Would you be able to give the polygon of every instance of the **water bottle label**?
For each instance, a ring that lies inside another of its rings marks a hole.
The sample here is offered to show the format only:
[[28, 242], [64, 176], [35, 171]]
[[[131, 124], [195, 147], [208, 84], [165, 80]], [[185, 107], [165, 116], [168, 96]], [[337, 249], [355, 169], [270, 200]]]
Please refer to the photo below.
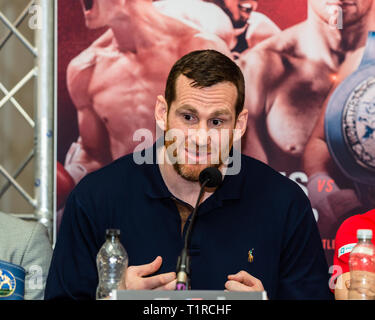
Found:
[[372, 248], [366, 247], [359, 247], [357, 252], [357, 248], [356, 250], [356, 253], [361, 254], [369, 255], [372, 256], [373, 254], [374, 253]]
[[339, 257], [347, 253], [350, 253], [354, 247], [357, 243], [350, 243], [345, 245], [340, 248], [339, 247], [338, 253], [338, 257]]

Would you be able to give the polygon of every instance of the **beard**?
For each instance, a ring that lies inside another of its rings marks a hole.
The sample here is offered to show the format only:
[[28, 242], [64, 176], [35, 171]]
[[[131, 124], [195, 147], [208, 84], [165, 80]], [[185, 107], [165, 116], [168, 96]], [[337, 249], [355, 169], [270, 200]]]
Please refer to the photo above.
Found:
[[195, 165], [191, 165], [181, 164], [175, 163], [173, 166], [177, 173], [182, 177], [187, 180], [192, 182], [196, 182], [199, 181], [199, 176], [202, 170], [207, 169], [205, 168], [212, 167], [219, 168], [221, 164], [221, 163], [217, 164], [213, 164], [201, 165], [197, 164]]
[[[191, 164], [186, 161], [186, 158], [180, 157], [178, 156], [178, 152], [182, 152], [182, 154], [186, 154], [185, 147], [187, 148], [186, 144], [186, 140], [175, 148], [174, 148], [172, 153], [168, 147], [177, 142], [175, 137], [172, 141], [168, 141], [164, 138], [164, 144], [167, 156], [173, 165], [176, 172], [183, 178], [189, 181], [194, 182], [199, 181], [199, 176], [201, 171], [209, 167], [213, 167], [218, 168], [224, 164], [222, 157], [223, 154], [220, 149], [218, 156], [218, 162], [216, 159], [215, 163], [210, 163], [213, 161], [206, 161], [208, 162], [203, 164], [199, 163]], [[230, 137], [230, 143], [228, 153], [231, 148], [233, 141], [233, 137]], [[167, 132], [169, 129], [168, 124], [167, 126]], [[172, 161], [173, 158], [176, 161]]]

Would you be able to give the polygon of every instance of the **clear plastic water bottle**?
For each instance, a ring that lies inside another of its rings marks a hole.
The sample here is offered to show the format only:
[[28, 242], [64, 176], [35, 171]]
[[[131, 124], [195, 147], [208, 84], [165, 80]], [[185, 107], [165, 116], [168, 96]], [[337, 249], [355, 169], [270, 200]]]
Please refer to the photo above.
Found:
[[372, 243], [372, 230], [366, 229], [359, 229], [357, 232], [357, 237], [358, 241], [356, 246], [352, 250], [349, 257], [350, 279], [349, 295], [348, 296], [349, 300], [375, 300], [375, 247]]
[[116, 229], [106, 229], [106, 241], [98, 252], [96, 261], [99, 279], [96, 295], [97, 300], [107, 299], [112, 297], [112, 290], [117, 289], [121, 279], [128, 266], [128, 256], [126, 251], [120, 241], [120, 230]]

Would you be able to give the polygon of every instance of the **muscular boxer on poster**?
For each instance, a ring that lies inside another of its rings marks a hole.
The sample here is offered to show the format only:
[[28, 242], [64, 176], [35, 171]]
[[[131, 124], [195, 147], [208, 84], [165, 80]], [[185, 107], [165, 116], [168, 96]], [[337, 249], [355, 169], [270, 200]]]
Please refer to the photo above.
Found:
[[280, 32], [280, 28], [270, 19], [260, 12], [256, 12], [259, 1], [257, 0], [204, 0], [206, 1], [214, 3], [224, 10], [224, 11], [230, 18], [235, 29], [236, 42], [231, 46], [231, 50], [235, 53], [236, 58], [240, 53], [249, 48], [253, 47], [262, 41]]
[[[339, 216], [349, 214], [355, 210], [361, 210], [361, 203], [356, 195], [351, 181], [346, 178], [334, 162], [329, 152], [326, 140], [325, 141], [324, 125], [325, 113], [329, 98], [327, 98], [323, 105], [319, 118], [305, 149], [303, 160], [304, 170], [309, 178], [308, 189], [309, 193], [309, 197], [313, 207], [318, 209], [319, 214], [318, 225], [322, 238], [329, 238], [333, 239], [339, 225]], [[344, 79], [357, 69], [362, 58], [364, 48], [362, 47], [347, 55], [346, 59], [339, 69], [335, 83], [329, 95], [333, 92]], [[328, 259], [332, 262], [333, 251], [327, 254]], [[324, 173], [324, 175], [313, 177], [318, 173]], [[320, 179], [320, 186], [317, 185]]]
[[[206, 48], [215, 49], [229, 56], [230, 52], [225, 42], [213, 33], [207, 33], [187, 25], [176, 19], [163, 14], [156, 9], [151, 0], [92, 0], [82, 2], [87, 27], [92, 29], [106, 26], [110, 29], [88, 48], [70, 62], [67, 72], [67, 82], [70, 95], [77, 110], [80, 138], [71, 146], [66, 158], [65, 167], [76, 183], [87, 173], [97, 169], [117, 158], [133, 151], [138, 142], [133, 140], [133, 134], [137, 129], [145, 128], [155, 132], [155, 124], [152, 115], [154, 104], [154, 96], [163, 91], [167, 73], [174, 61], [190, 51]], [[217, 16], [219, 8], [211, 4], [197, 1], [203, 5], [206, 11], [209, 5]], [[221, 22], [231, 22], [222, 11]], [[184, 21], [189, 20], [189, 15], [177, 17]]]
[[[362, 154], [369, 165], [375, 154], [374, 146], [373, 127], [375, 117], [370, 105], [375, 103], [368, 99], [374, 96], [374, 89], [368, 84], [363, 92], [368, 92], [367, 96], [363, 95], [356, 98], [358, 102], [355, 104], [344, 95], [353, 92], [359, 92], [358, 83], [363, 83], [362, 72], [365, 80], [368, 74], [374, 74], [375, 51], [373, 51], [375, 40], [375, 33], [371, 32], [368, 38], [366, 48], [362, 47], [348, 54], [338, 73], [335, 85], [324, 104], [318, 121], [306, 146], [303, 158], [304, 168], [309, 178], [308, 188], [311, 203], [320, 212], [318, 222], [322, 236], [333, 237], [335, 232], [341, 223], [350, 216], [373, 208], [375, 204], [374, 191], [375, 173], [364, 166], [351, 165], [350, 163], [357, 163], [355, 153], [351, 153], [348, 159], [345, 153], [337, 154], [336, 150], [340, 149], [341, 141], [336, 135], [331, 139], [334, 128], [338, 128], [337, 132], [346, 132], [341, 134], [346, 148], [350, 149], [353, 145], [344, 138], [350, 135], [359, 138], [359, 143], [354, 144], [361, 149], [363, 142], [367, 147]], [[341, 127], [347, 122], [347, 116], [331, 117], [332, 109], [347, 115], [348, 106], [355, 108], [355, 119], [352, 123], [355, 127], [351, 128], [346, 126], [344, 131]], [[369, 29], [375, 30], [375, 12], [373, 11]], [[362, 112], [363, 106], [365, 106], [366, 114]], [[366, 127], [367, 131], [363, 132], [361, 127]], [[337, 97], [342, 98], [340, 102]]]
[[[340, 1], [320, 0], [308, 0], [308, 18], [303, 22], [285, 30], [273, 37], [264, 41], [252, 50], [245, 51], [239, 60], [240, 65], [248, 82], [246, 96], [246, 106], [249, 111], [249, 118], [247, 132], [245, 140], [242, 144], [245, 148], [244, 153], [266, 162], [275, 169], [289, 174], [302, 169], [301, 158], [306, 145], [321, 111], [323, 103], [334, 84], [335, 76], [347, 54], [365, 45], [367, 34], [367, 24], [373, 0], [344, 0]], [[339, 5], [342, 10], [343, 18], [343, 29], [338, 29], [330, 25], [331, 15], [330, 4]]]
[[[310, 178], [314, 173], [321, 172], [327, 172], [339, 185], [348, 185], [348, 181], [343, 177], [338, 168], [334, 163], [330, 155], [324, 133], [324, 124], [325, 114], [329, 99], [328, 97], [323, 105], [323, 109], [321, 111], [320, 116], [309, 140], [306, 146], [303, 158], [304, 170]], [[364, 47], [362, 47], [349, 54], [348, 54], [337, 75], [334, 87], [332, 88], [331, 92], [333, 92], [341, 82], [357, 69], [361, 60], [363, 55]], [[351, 203], [353, 204], [358, 204], [358, 200]], [[329, 97], [332, 96], [330, 92]]]

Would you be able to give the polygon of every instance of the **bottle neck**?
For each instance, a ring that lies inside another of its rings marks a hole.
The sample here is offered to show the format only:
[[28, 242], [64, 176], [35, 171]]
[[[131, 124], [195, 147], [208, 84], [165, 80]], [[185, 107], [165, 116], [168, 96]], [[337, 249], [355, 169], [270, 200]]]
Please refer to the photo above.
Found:
[[114, 242], [118, 241], [118, 237], [114, 235], [108, 235], [110, 236], [106, 236], [106, 241], [108, 241], [112, 243], [116, 243]]
[[361, 238], [359, 240], [358, 238], [358, 243], [367, 244], [372, 244], [372, 239], [370, 238], [364, 238], [366, 239]]

